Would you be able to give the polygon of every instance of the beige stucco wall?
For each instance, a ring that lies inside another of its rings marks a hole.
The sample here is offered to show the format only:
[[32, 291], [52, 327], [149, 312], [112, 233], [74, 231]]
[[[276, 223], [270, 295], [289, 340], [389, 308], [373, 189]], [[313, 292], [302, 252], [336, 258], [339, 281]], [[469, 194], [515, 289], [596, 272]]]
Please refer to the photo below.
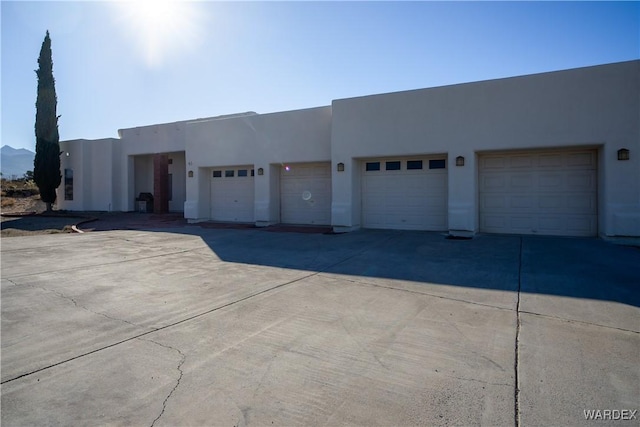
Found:
[[[186, 155], [187, 171], [194, 171], [194, 178], [187, 178], [186, 188], [185, 217], [192, 220], [207, 219], [209, 215], [209, 168], [221, 166], [253, 165], [256, 171], [255, 182], [255, 218], [258, 223], [269, 223], [277, 220], [279, 216], [279, 195], [275, 175], [280, 169], [274, 166], [289, 163], [300, 163], [331, 160], [330, 146], [331, 128], [331, 107], [315, 108], [261, 115], [257, 114], [228, 118], [194, 121], [187, 126], [186, 139]], [[264, 175], [257, 175], [258, 168], [264, 169]]]
[[[114, 171], [112, 159], [118, 140], [111, 138], [97, 140], [73, 140], [60, 142], [61, 156], [61, 166], [62, 182], [57, 191], [57, 205], [58, 209], [81, 211], [109, 211], [117, 209], [114, 205]], [[64, 185], [64, 171], [68, 168], [73, 170], [74, 180], [73, 200], [65, 200]]]
[[[170, 168], [175, 188], [169, 210], [184, 212], [187, 219], [201, 220], [209, 217], [210, 171], [213, 166], [253, 165], [255, 169], [255, 217], [257, 223], [271, 223], [279, 219], [279, 172], [282, 164], [332, 161], [332, 224], [339, 229], [355, 229], [361, 225], [360, 161], [366, 158], [437, 154], [448, 158], [448, 228], [453, 231], [478, 231], [478, 156], [491, 151], [525, 150], [585, 147], [598, 149], [598, 210], [600, 235], [640, 235], [640, 60], [622, 63], [473, 83], [337, 100], [331, 106], [268, 114], [249, 113], [119, 130], [120, 139], [62, 141], [62, 172], [67, 167], [74, 169], [74, 201], [64, 201], [63, 185], [59, 191], [58, 208], [73, 210], [134, 210], [135, 197], [152, 178], [152, 154], [168, 153], [176, 159]], [[631, 153], [630, 161], [617, 161], [617, 150], [627, 148]], [[456, 156], [465, 156], [465, 167], [455, 167]], [[337, 163], [345, 163], [345, 172], [336, 172]]]
[[[61, 161], [61, 169], [62, 181], [60, 186], [57, 191], [56, 205], [58, 209], [65, 210], [84, 210], [83, 192], [84, 181], [83, 176], [84, 164], [83, 157], [84, 147], [87, 146], [89, 141], [85, 140], [60, 141]], [[74, 179], [73, 200], [65, 200], [64, 175], [66, 169], [73, 169]]]
[[181, 152], [185, 150], [185, 139], [186, 121], [172, 123], [160, 124], [119, 130], [121, 144], [119, 153], [115, 162], [122, 167], [114, 185], [118, 188], [118, 198], [119, 210], [128, 211], [135, 210], [135, 199], [139, 194], [136, 187], [136, 169], [135, 164], [137, 156], [164, 153]]
[[[358, 170], [353, 159], [369, 157], [444, 153], [448, 154], [449, 202], [448, 222], [451, 230], [478, 231], [477, 170], [476, 155], [485, 151], [585, 146], [599, 148], [601, 173], [600, 192], [600, 233], [608, 235], [640, 235], [640, 61], [621, 63], [527, 76], [332, 101], [333, 112], [331, 149], [333, 164], [341, 162], [351, 166], [344, 174], [334, 174], [332, 216], [334, 225], [354, 228], [360, 226]], [[617, 161], [617, 151], [621, 148], [631, 149], [631, 161]], [[460, 155], [466, 158], [465, 167], [454, 167], [455, 158]]]

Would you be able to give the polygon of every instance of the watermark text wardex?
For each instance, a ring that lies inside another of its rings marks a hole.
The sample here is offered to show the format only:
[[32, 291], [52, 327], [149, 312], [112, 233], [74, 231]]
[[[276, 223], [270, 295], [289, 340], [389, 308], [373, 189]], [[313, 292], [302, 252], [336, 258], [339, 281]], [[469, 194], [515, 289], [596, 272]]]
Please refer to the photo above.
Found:
[[586, 420], [636, 420], [637, 414], [637, 410], [627, 409], [584, 409], [584, 416]]

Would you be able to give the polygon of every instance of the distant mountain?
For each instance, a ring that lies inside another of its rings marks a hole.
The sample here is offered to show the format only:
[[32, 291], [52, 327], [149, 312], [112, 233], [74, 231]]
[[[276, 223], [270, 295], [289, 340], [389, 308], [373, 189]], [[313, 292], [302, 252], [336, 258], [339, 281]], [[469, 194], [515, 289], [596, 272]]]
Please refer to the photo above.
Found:
[[34, 166], [33, 164], [35, 156], [35, 153], [26, 149], [16, 149], [7, 145], [5, 145], [0, 148], [0, 172], [2, 172], [2, 177], [8, 179], [17, 178], [21, 178], [27, 171], [31, 170], [32, 172]]

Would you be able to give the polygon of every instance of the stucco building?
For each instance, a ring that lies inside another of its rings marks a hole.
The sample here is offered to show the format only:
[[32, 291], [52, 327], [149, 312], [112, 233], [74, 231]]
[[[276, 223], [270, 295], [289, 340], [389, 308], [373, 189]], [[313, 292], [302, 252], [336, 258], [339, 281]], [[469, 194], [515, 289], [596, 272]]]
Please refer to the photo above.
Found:
[[464, 234], [481, 232], [577, 236], [640, 236], [640, 60], [584, 68], [440, 87], [335, 100], [329, 106], [268, 114], [247, 113], [119, 130], [119, 139], [61, 141], [63, 182], [58, 195], [59, 209], [134, 211], [144, 206], [137, 201], [141, 193], [153, 194], [155, 212], [182, 212], [189, 221], [249, 222], [263, 227], [276, 223], [330, 225], [337, 231], [371, 228], [427, 230]]

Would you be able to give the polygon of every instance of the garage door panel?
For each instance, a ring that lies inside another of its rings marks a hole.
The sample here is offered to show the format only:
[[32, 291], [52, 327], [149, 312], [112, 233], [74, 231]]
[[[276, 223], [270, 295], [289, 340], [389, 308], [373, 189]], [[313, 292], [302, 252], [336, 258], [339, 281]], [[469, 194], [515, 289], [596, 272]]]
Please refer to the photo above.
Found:
[[[547, 153], [491, 154], [491, 162], [485, 162], [481, 156], [479, 175], [480, 225], [481, 231], [501, 233], [565, 235], [592, 236], [597, 233], [597, 171], [596, 164], [597, 156], [595, 150], [561, 151]], [[499, 156], [504, 159], [502, 163], [505, 167], [499, 170], [495, 168]], [[493, 167], [486, 168], [487, 163]]]
[[515, 230], [519, 230], [523, 232], [530, 229], [535, 227], [536, 218], [530, 215], [523, 215], [521, 216], [515, 215], [511, 217], [505, 222], [510, 228]]
[[536, 227], [537, 231], [541, 234], [557, 234], [566, 228], [566, 218], [559, 216], [541, 216], [537, 218], [538, 226]]
[[399, 186], [404, 186], [404, 191], [407, 195], [424, 193], [424, 190], [435, 187], [436, 188], [440, 187], [443, 184], [433, 183], [430, 185], [429, 181], [418, 179], [410, 179], [403, 182], [401, 179], [396, 180], [392, 185], [391, 181], [386, 183], [385, 187], [390, 190], [398, 187]]
[[[421, 164], [413, 159], [390, 160], [384, 159], [363, 162], [362, 169], [362, 203], [363, 227], [370, 228], [403, 229], [412, 230], [445, 230], [447, 222], [447, 210], [446, 197], [447, 175], [446, 169], [429, 169], [429, 158], [422, 158], [422, 169], [407, 169], [410, 160], [413, 168]], [[389, 162], [400, 162], [400, 169], [387, 171], [384, 167]], [[380, 162], [380, 170], [366, 170], [366, 164]], [[434, 160], [442, 160], [441, 156]]]
[[512, 168], [531, 168], [533, 165], [534, 158], [530, 156], [513, 156], [509, 158], [509, 166]]
[[447, 214], [433, 214], [427, 217], [426, 222], [428, 229], [433, 230], [439, 230], [446, 229], [447, 219]]
[[429, 189], [440, 190], [447, 185], [447, 180], [448, 178], [446, 173], [439, 172], [437, 173], [432, 173], [428, 179], [424, 182], [425, 188]]
[[254, 221], [254, 178], [251, 176], [238, 176], [238, 169], [250, 171], [250, 167], [245, 166], [243, 167], [228, 167], [213, 169], [213, 171], [217, 171], [218, 175], [213, 175], [210, 182], [210, 218], [215, 221], [232, 222], [244, 222], [249, 223]]
[[496, 175], [486, 175], [480, 178], [480, 189], [484, 192], [496, 192], [503, 191], [506, 186], [506, 178], [502, 176]]
[[499, 230], [503, 230], [507, 228], [507, 217], [504, 215], [498, 215], [486, 214], [482, 219], [482, 228], [485, 229]]
[[564, 203], [565, 205], [565, 197], [561, 195], [543, 195], [538, 196], [538, 200], [537, 207], [549, 211], [561, 211], [565, 208]]
[[534, 182], [534, 176], [531, 174], [514, 174], [511, 178], [509, 182], [510, 188], [520, 190], [524, 190], [528, 189], [532, 187]]
[[568, 216], [567, 219], [567, 227], [569, 230], [577, 235], [582, 235], [587, 233], [591, 230], [596, 227], [595, 219], [593, 217], [583, 216]]
[[509, 206], [513, 209], [531, 209], [535, 204], [535, 198], [528, 195], [523, 195], [521, 196], [512, 196], [509, 201]]
[[497, 169], [505, 169], [505, 158], [500, 156], [501, 157], [490, 156], [486, 156], [481, 159], [481, 167], [486, 170]]
[[594, 172], [581, 173], [575, 172], [567, 174], [567, 185], [570, 190], [578, 191], [583, 190], [589, 190], [593, 189], [596, 185], [595, 179], [596, 179]]
[[298, 164], [290, 165], [288, 170], [282, 167], [280, 177], [280, 184], [281, 222], [288, 224], [300, 224], [329, 225], [331, 221], [331, 172], [330, 163], [321, 163], [317, 164]]
[[538, 165], [543, 168], [563, 167], [563, 159], [561, 155], [557, 154], [544, 154], [538, 156]]
[[567, 208], [569, 209], [571, 213], [584, 213], [597, 214], [597, 202], [596, 197], [592, 194], [575, 194], [573, 195], [567, 196], [565, 200]]
[[489, 194], [485, 194], [481, 199], [481, 208], [485, 211], [492, 211], [499, 210], [503, 209], [506, 205], [506, 197], [502, 195]]
[[439, 209], [448, 207], [447, 206], [446, 199], [439, 195], [437, 195], [429, 194], [420, 199], [424, 199], [427, 203], [428, 210], [429, 209], [434, 211], [434, 212], [438, 210]]
[[574, 153], [567, 155], [567, 166], [576, 166], [580, 167], [584, 166], [595, 169], [595, 163], [596, 157], [594, 153]]
[[562, 174], [556, 173], [540, 173], [538, 180], [538, 184], [539, 188], [547, 191], [551, 190], [558, 191], [562, 191], [564, 184], [564, 178]]

